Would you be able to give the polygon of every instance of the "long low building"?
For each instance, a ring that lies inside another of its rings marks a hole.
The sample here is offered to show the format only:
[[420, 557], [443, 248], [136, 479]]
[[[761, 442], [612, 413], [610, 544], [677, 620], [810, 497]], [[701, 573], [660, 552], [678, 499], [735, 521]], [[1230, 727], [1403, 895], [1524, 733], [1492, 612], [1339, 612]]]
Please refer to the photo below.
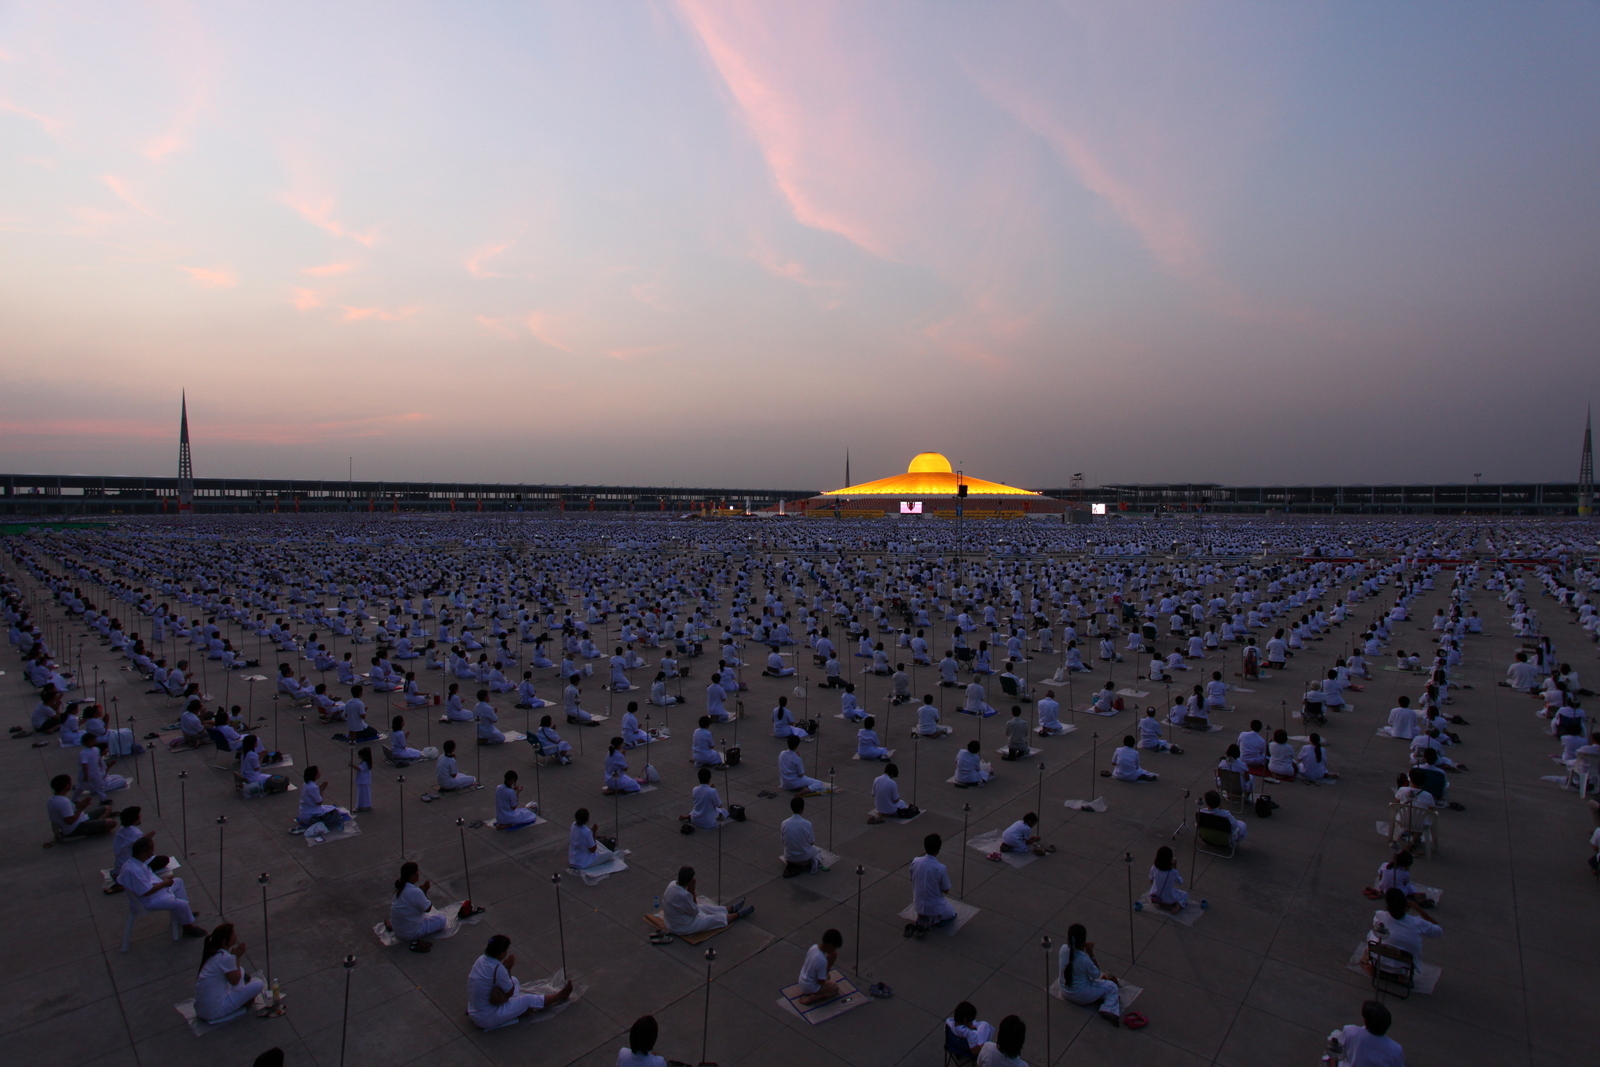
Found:
[[1509, 483], [1369, 484], [1337, 485], [1261, 485], [1247, 486], [1199, 483], [1118, 484], [1079, 489], [1044, 489], [1046, 495], [1087, 509], [1099, 504], [1105, 513], [1194, 512], [1260, 514], [1272, 512], [1319, 514], [1432, 514], [1577, 515], [1581, 488], [1577, 482], [1538, 483], [1515, 482]]
[[[198, 513], [327, 512], [372, 511], [415, 512], [485, 511], [502, 512], [670, 512], [741, 513], [775, 506], [779, 501], [811, 495], [814, 491], [734, 488], [676, 488], [624, 486], [210, 478], [193, 478], [193, 510]], [[184, 481], [178, 477], [0, 474], [0, 514], [17, 516], [152, 515], [177, 512]]]

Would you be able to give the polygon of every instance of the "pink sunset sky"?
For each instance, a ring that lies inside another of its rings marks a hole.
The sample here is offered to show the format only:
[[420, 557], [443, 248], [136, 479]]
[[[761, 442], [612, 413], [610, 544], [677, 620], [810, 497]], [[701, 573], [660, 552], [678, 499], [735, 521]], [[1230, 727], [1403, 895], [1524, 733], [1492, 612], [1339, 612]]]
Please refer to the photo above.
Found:
[[895, 472], [917, 451], [941, 450], [983, 478], [1054, 487], [1081, 470], [1093, 481], [1354, 482], [1574, 479], [1585, 407], [1600, 388], [1600, 9], [1591, 3], [856, 2], [703, 0], [545, 3], [12, 3], [0, 15], [0, 470], [173, 474], [180, 388], [188, 392], [197, 475], [344, 477], [349, 456], [359, 478], [827, 488], [840, 484], [847, 447], [856, 481]]

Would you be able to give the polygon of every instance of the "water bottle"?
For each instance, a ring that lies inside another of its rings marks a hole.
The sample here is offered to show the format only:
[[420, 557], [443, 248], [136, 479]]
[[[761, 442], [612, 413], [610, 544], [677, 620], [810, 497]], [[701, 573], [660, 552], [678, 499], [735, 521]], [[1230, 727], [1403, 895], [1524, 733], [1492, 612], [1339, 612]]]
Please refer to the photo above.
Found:
[[655, 895], [653, 898], [653, 912], [661, 910], [661, 900], [659, 895]]

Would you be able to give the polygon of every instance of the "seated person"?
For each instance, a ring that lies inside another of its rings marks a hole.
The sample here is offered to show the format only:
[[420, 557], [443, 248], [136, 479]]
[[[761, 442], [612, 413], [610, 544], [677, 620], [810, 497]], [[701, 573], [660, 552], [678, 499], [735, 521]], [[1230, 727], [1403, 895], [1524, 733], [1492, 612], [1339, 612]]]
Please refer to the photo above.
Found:
[[1086, 929], [1081, 923], [1069, 926], [1066, 940], [1059, 951], [1058, 968], [1063, 995], [1069, 1002], [1086, 1006], [1097, 1005], [1101, 1017], [1116, 1026], [1121, 1024], [1120, 988], [1116, 976], [1102, 973], [1093, 955], [1093, 943], [1086, 941]]
[[1280, 779], [1293, 780], [1297, 774], [1297, 766], [1294, 748], [1285, 729], [1274, 729], [1273, 739], [1268, 746], [1268, 756], [1267, 769], [1269, 774]]
[[154, 841], [148, 837], [142, 837], [133, 843], [129, 862], [124, 863], [118, 875], [118, 882], [126, 892], [139, 898], [141, 906], [146, 910], [160, 910], [169, 912], [181, 927], [184, 936], [195, 938], [206, 936], [206, 931], [194, 923], [194, 914], [188, 900], [184, 880], [173, 876], [161, 877], [152, 870], [149, 863], [154, 854]]
[[828, 788], [827, 783], [808, 777], [805, 772], [804, 762], [797, 750], [801, 739], [791, 735], [786, 742], [786, 749], [779, 755], [778, 764], [781, 789], [798, 792], [825, 792]]
[[637, 715], [639, 704], [635, 701], [629, 701], [621, 722], [621, 731], [625, 747], [631, 748], [648, 742], [650, 738], [646, 731], [640, 728]]
[[574, 816], [574, 821], [569, 830], [568, 857], [569, 867], [580, 870], [605, 863], [616, 854], [598, 839], [595, 829], [589, 825], [590, 812], [585, 808], [578, 808]]
[[1375, 1000], [1368, 1000], [1361, 1005], [1362, 1025], [1347, 1025], [1330, 1037], [1336, 1038], [1340, 1049], [1340, 1062], [1351, 1067], [1404, 1067], [1405, 1059], [1402, 1046], [1386, 1036], [1392, 1024], [1392, 1015], [1385, 1005]]
[[830, 928], [824, 932], [819, 943], [809, 947], [802, 965], [798, 980], [802, 995], [797, 1000], [802, 1005], [817, 1004], [840, 996], [839, 986], [829, 976], [843, 942], [839, 930]]
[[804, 817], [805, 801], [800, 797], [793, 797], [790, 802], [791, 816], [781, 824], [780, 833], [783, 843], [784, 877], [792, 877], [806, 873], [817, 873], [829, 870], [821, 861], [821, 850], [815, 843], [813, 825]]
[[908, 819], [918, 814], [920, 810], [902, 799], [897, 782], [899, 771], [897, 765], [891, 762], [884, 767], [883, 773], [874, 779], [872, 786], [874, 802], [874, 818], [868, 821], [880, 821], [884, 817], [893, 817]]
[[1118, 780], [1134, 782], [1158, 780], [1158, 774], [1144, 770], [1140, 765], [1138, 749], [1133, 735], [1126, 735], [1122, 746], [1114, 750], [1112, 758], [1113, 768], [1109, 775]]
[[1420, 717], [1415, 709], [1411, 707], [1410, 697], [1402, 695], [1397, 699], [1397, 705], [1389, 712], [1387, 733], [1394, 738], [1410, 740], [1415, 737], [1419, 730]]
[[1023, 718], [1020, 706], [1013, 706], [1010, 719], [1005, 723], [1005, 732], [1008, 740], [1007, 749], [1002, 758], [1008, 761], [1026, 758], [1032, 750], [1029, 741], [1031, 727], [1027, 720]]
[[1301, 776], [1312, 781], [1323, 779], [1337, 779], [1338, 775], [1328, 769], [1326, 757], [1326, 747], [1319, 733], [1313, 731], [1308, 737], [1308, 742], [1301, 748], [1298, 759], [1298, 765]]
[[938, 858], [942, 845], [942, 837], [935, 832], [924, 837], [924, 854], [917, 857], [911, 862], [909, 871], [913, 886], [913, 906], [917, 921], [905, 930], [907, 936], [914, 932], [913, 927], [937, 925], [957, 919], [957, 913], [944, 896], [952, 889], [947, 869]]
[[570, 744], [562, 739], [552, 723], [552, 716], [543, 715], [539, 727], [529, 741], [537, 747], [541, 756], [555, 759], [558, 764], [571, 764]]
[[395, 715], [391, 721], [391, 739], [390, 757], [393, 763], [401, 764], [424, 758], [423, 751], [408, 747], [405, 729], [405, 721], [403, 716]]
[[882, 746], [881, 741], [875, 730], [875, 717], [869, 715], [863, 722], [862, 728], [858, 730], [857, 755], [860, 761], [887, 760], [893, 755], [890, 750]]
[[1231, 841], [1235, 847], [1246, 838], [1248, 830], [1247, 824], [1235, 817], [1232, 812], [1223, 807], [1221, 794], [1215, 790], [1208, 790], [1205, 795], [1198, 810], [1205, 814], [1222, 816], [1228, 819]]
[[1161, 721], [1157, 718], [1155, 708], [1151, 707], [1146, 710], [1146, 716], [1139, 721], [1139, 747], [1146, 750], [1158, 752], [1170, 752], [1181, 755], [1183, 751], [1180, 747], [1172, 744], [1164, 738]]
[[1437, 903], [1418, 891], [1411, 878], [1411, 869], [1414, 859], [1411, 851], [1401, 851], [1379, 868], [1373, 886], [1367, 895], [1382, 899], [1390, 888], [1399, 888], [1409, 902], [1423, 908], [1433, 908]]
[[91, 807], [94, 798], [85, 792], [75, 803], [70, 794], [73, 787], [73, 778], [66, 774], [58, 774], [51, 779], [52, 796], [47, 803], [47, 814], [56, 838], [63, 840], [102, 835], [112, 832], [118, 821], [108, 804]]
[[1181, 888], [1184, 881], [1176, 867], [1172, 847], [1160, 846], [1149, 872], [1150, 886], [1147, 898], [1155, 905], [1171, 911], [1183, 910], [1187, 905], [1188, 893]]
[[621, 736], [611, 738], [604, 761], [604, 777], [603, 794], [639, 792], [647, 781], [647, 778], [637, 778], [627, 774], [629, 765], [623, 753], [624, 746]]
[[977, 1010], [970, 1002], [962, 1001], [956, 1005], [950, 1017], [945, 1020], [945, 1027], [968, 1047], [972, 1056], [976, 1057], [984, 1044], [992, 1040], [994, 1035], [994, 1028], [991, 1024], [977, 1020]]
[[1267, 741], [1260, 731], [1264, 728], [1261, 720], [1251, 720], [1250, 729], [1240, 733], [1238, 739], [1239, 758], [1252, 773], [1261, 774], [1265, 772], [1267, 760]]
[[915, 732], [925, 737], [939, 737], [953, 732], [953, 727], [941, 725], [939, 709], [933, 704], [931, 694], [924, 695], [924, 704], [917, 710], [918, 722]]
[[1040, 736], [1049, 736], [1067, 733], [1067, 727], [1059, 722], [1059, 704], [1055, 699], [1054, 690], [1046, 692], [1044, 698], [1039, 701], [1037, 706], [1038, 732]]
[[993, 778], [993, 773], [982, 759], [979, 742], [975, 739], [968, 742], [967, 747], [957, 752], [955, 771], [955, 783], [958, 787], [982, 785]]
[[546, 1010], [569, 999], [573, 988], [570, 981], [558, 992], [548, 995], [522, 993], [519, 981], [509, 975], [516, 958], [508, 953], [511, 941], [504, 935], [495, 935], [489, 941], [482, 956], [475, 961], [468, 978], [468, 1016], [480, 1029], [489, 1030], [513, 1021], [529, 1011]]
[[337, 831], [350, 816], [335, 806], [323, 803], [321, 790], [327, 787], [326, 781], [318, 782], [319, 768], [314, 764], [304, 769], [297, 814], [297, 826], [303, 830], [319, 822], [332, 831]]
[[710, 729], [712, 721], [709, 715], [702, 715], [698, 721], [697, 727], [692, 736], [692, 758], [698, 766], [720, 766], [723, 762], [723, 755], [716, 750], [714, 738]]
[[685, 866], [678, 871], [676, 880], [668, 885], [662, 896], [662, 914], [669, 932], [680, 935], [689, 935], [722, 928], [739, 919], [746, 918], [754, 912], [753, 906], [745, 905], [742, 899], [729, 906], [723, 906], [699, 901], [696, 894], [695, 872], [693, 867]]
[[1000, 844], [1000, 853], [1031, 853], [1042, 856], [1049, 850], [1041, 842], [1039, 835], [1035, 832], [1039, 821], [1038, 814], [1030, 811], [1003, 831]]
[[202, 962], [197, 979], [194, 1008], [197, 1019], [210, 1023], [221, 1023], [253, 1001], [267, 987], [263, 978], [248, 979], [238, 959], [247, 952], [246, 945], [236, 940], [233, 923], [222, 923], [207, 935], [203, 948]]
[[538, 818], [536, 812], [522, 805], [520, 798], [521, 788], [518, 782], [519, 776], [515, 770], [508, 769], [504, 774], [502, 784], [496, 787], [495, 796], [495, 828], [501, 830], [511, 830], [535, 824]]
[[720, 806], [720, 795], [711, 783], [712, 773], [710, 767], [701, 767], [697, 772], [698, 783], [692, 792], [692, 809], [689, 815], [679, 817], [687, 820], [689, 824], [699, 829], [712, 830], [718, 829], [729, 816], [728, 811]]
[[[1408, 900], [1403, 890], [1392, 886], [1384, 893], [1384, 907], [1375, 913], [1372, 929], [1367, 938], [1369, 944], [1381, 943], [1410, 953], [1413, 961], [1419, 968], [1422, 963], [1422, 943], [1424, 939], [1442, 937], [1443, 931], [1418, 905]], [[1385, 970], [1397, 970], [1401, 966], [1398, 962], [1379, 957], [1376, 965]], [[1369, 961], [1362, 964], [1367, 973], [1372, 974], [1373, 963]]]
[[782, 654], [774, 650], [767, 656], [767, 666], [762, 672], [763, 676], [770, 677], [786, 677], [793, 676], [796, 672], [795, 668], [786, 666]]
[[[425, 952], [431, 948], [430, 936], [444, 929], [448, 924], [448, 916], [443, 912], [435, 909], [427, 895], [432, 882], [420, 882], [418, 863], [407, 861], [400, 868], [399, 876], [394, 883], [394, 893], [385, 927], [401, 940], [408, 941], [412, 951]], [[462, 911], [469, 914], [470, 902], [466, 902]]]
[[797, 725], [792, 711], [788, 708], [788, 696], [780, 696], [776, 707], [772, 710], [771, 715], [773, 726], [773, 736], [779, 738], [795, 737], [804, 740], [808, 735], [806, 730]]
[[436, 764], [436, 783], [440, 792], [455, 792], [473, 788], [477, 784], [475, 777], [459, 773], [456, 755], [456, 743], [453, 739], [443, 742], [441, 754]]

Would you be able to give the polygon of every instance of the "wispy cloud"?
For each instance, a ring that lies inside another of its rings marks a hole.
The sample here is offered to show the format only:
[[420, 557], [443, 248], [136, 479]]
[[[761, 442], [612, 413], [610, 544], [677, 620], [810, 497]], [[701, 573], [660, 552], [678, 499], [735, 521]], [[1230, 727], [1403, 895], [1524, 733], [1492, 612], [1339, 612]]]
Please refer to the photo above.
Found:
[[504, 278], [512, 275], [494, 271], [485, 266], [486, 261], [506, 251], [516, 243], [514, 239], [477, 249], [468, 255], [465, 266], [469, 273], [478, 278]]
[[0, 111], [9, 112], [38, 123], [45, 131], [53, 136], [60, 134], [65, 127], [65, 123], [59, 120], [24, 107], [5, 97], [0, 97]]
[[359, 264], [353, 261], [333, 262], [320, 265], [301, 268], [301, 273], [319, 277], [336, 275], [346, 273], [356, 268]]
[[[218, 442], [260, 443], [282, 445], [312, 443], [339, 439], [386, 436], [432, 419], [426, 412], [407, 412], [343, 419], [297, 421], [292, 418], [269, 422], [256, 422], [229, 420], [211, 424], [202, 421], [194, 426], [202, 439]], [[169, 439], [174, 435], [171, 420], [155, 420], [42, 418], [0, 421], [0, 438], [45, 438]]]
[[378, 307], [360, 307], [341, 305], [343, 322], [375, 321], [388, 322], [404, 321], [421, 313], [421, 306], [404, 306], [391, 310]]
[[103, 174], [100, 179], [111, 191], [117, 197], [135, 210], [153, 219], [160, 221], [160, 217], [132, 193], [123, 179], [111, 174]]
[[240, 283], [235, 271], [229, 267], [208, 268], [180, 266], [180, 269], [187, 273], [196, 284], [206, 288], [234, 288]]
[[321, 294], [314, 289], [295, 287], [292, 291], [291, 302], [296, 309], [302, 311], [311, 310], [323, 306], [324, 301]]

